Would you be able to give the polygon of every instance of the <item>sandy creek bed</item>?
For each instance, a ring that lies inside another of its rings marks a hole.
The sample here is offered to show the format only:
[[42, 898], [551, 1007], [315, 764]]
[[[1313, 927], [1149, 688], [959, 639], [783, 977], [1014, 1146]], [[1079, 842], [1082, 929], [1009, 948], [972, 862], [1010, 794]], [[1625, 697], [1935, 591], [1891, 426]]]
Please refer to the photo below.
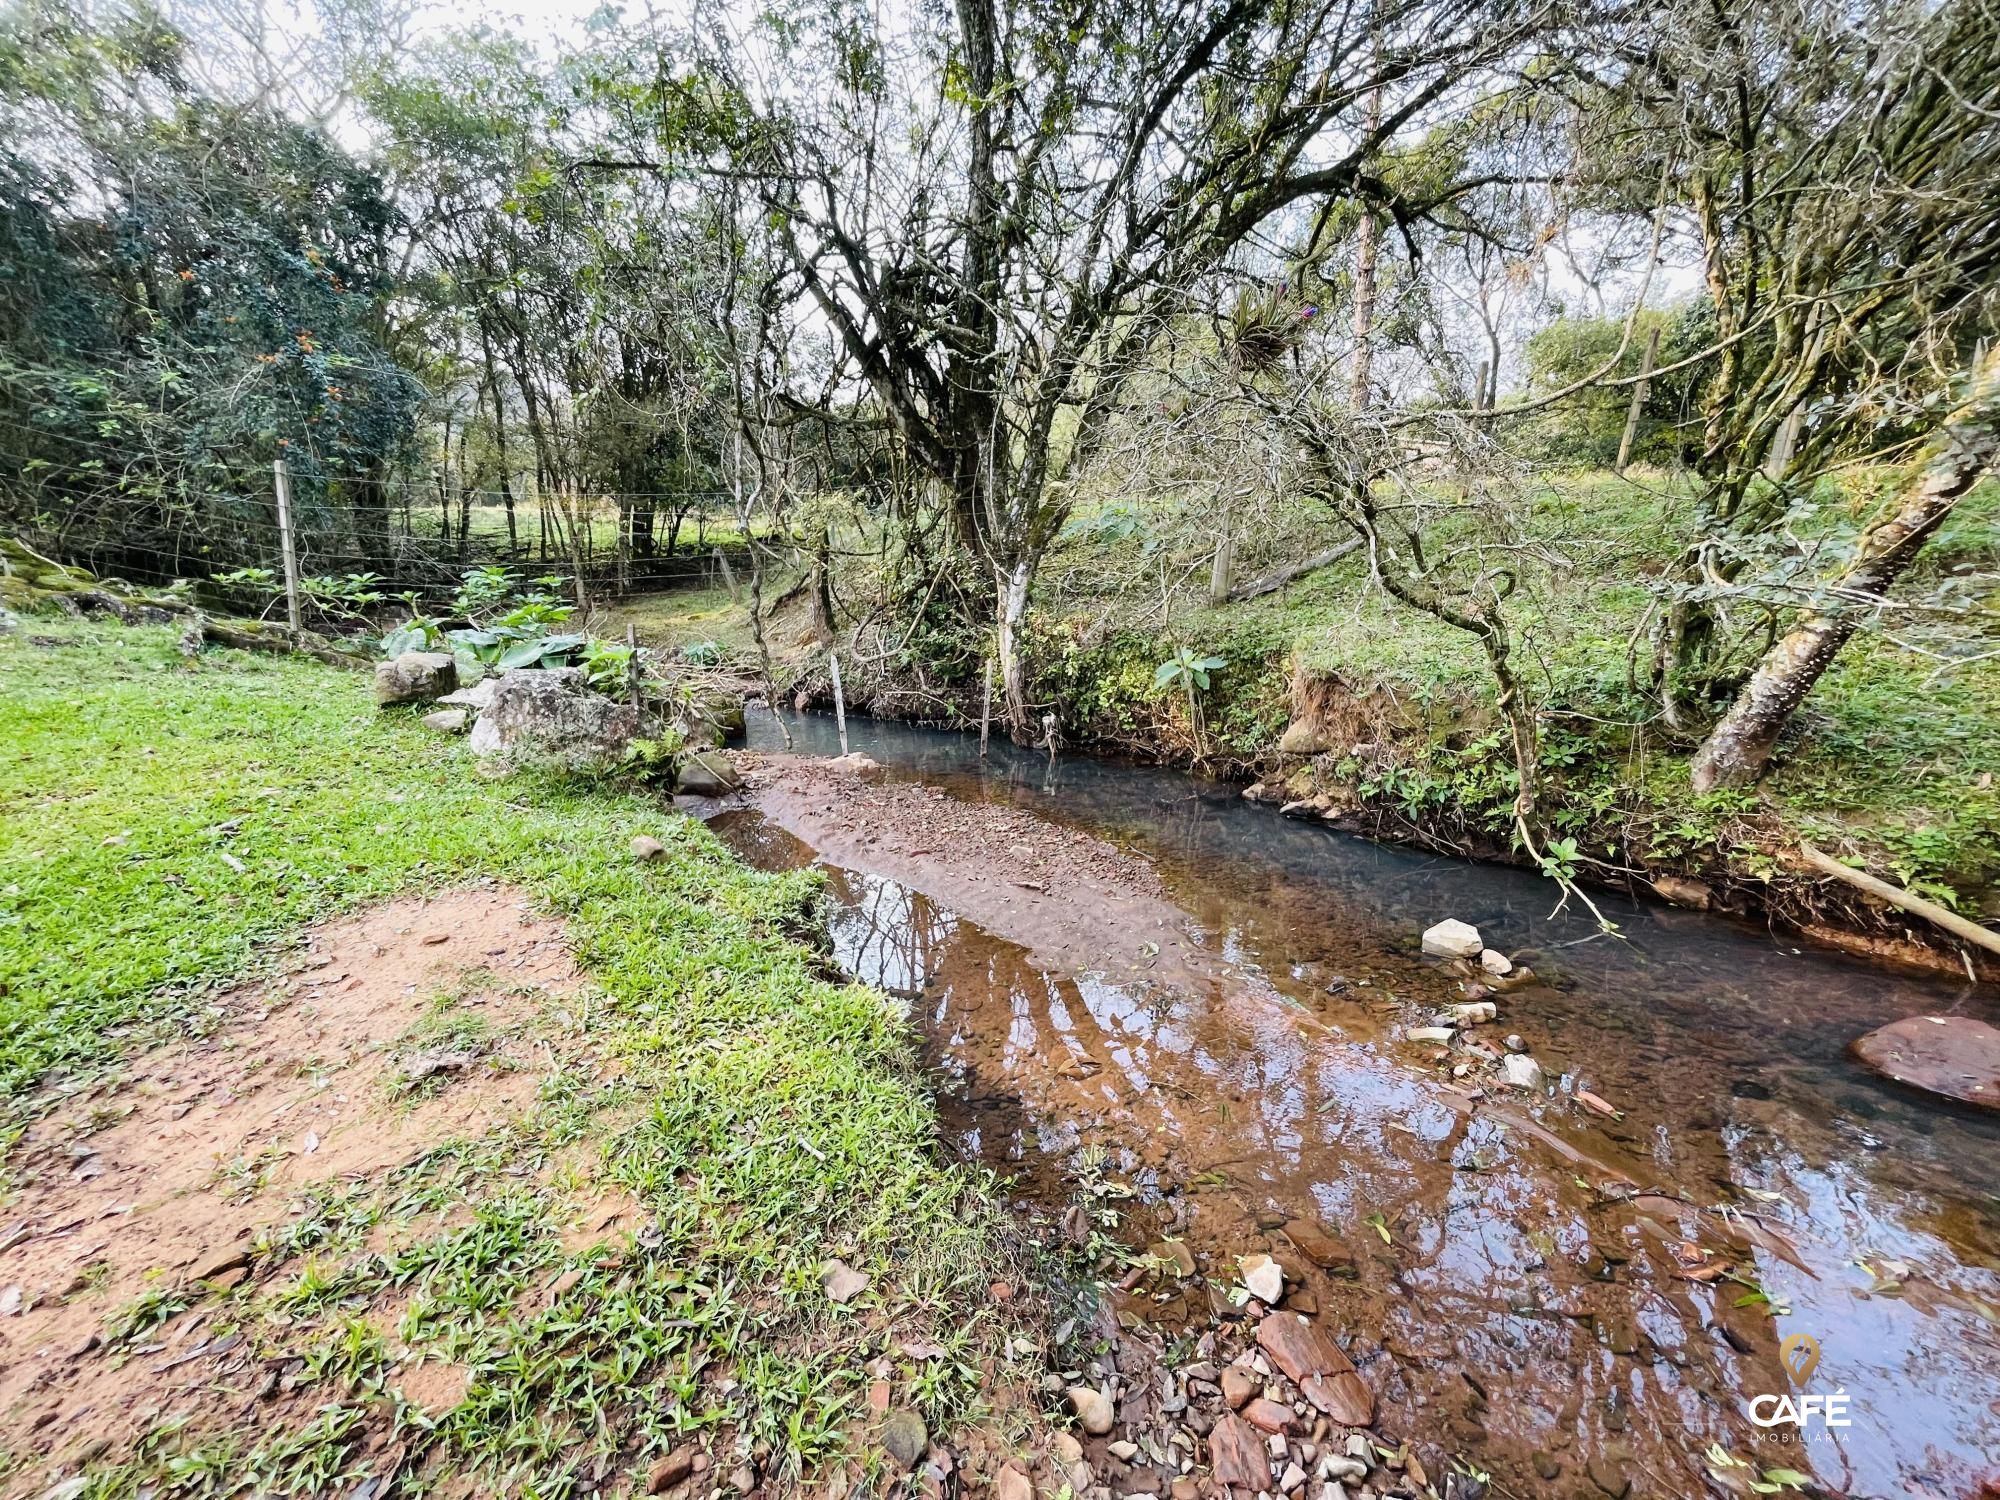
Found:
[[[793, 719], [796, 756], [772, 756], [714, 826], [754, 863], [828, 868], [838, 961], [907, 1001], [955, 1139], [1042, 1204], [1061, 1205], [1091, 1161], [1132, 1192], [1119, 1233], [1134, 1246], [1177, 1240], [1194, 1252], [1195, 1276], [1144, 1279], [1119, 1293], [1119, 1315], [1175, 1350], [1242, 1315], [1227, 1299], [1242, 1254], [1274, 1253], [1297, 1278], [1284, 1306], [1314, 1314], [1346, 1347], [1378, 1401], [1377, 1432], [1433, 1445], [1518, 1495], [1691, 1495], [1713, 1491], [1710, 1444], [1851, 1495], [1972, 1496], [2000, 1469], [2000, 1120], [1905, 1095], [1847, 1060], [1846, 1041], [1884, 1020], [1928, 1010], [2000, 1016], [1993, 992], [1893, 975], [1669, 909], [1617, 908], [1628, 941], [1597, 939], [1532, 876], [1425, 859], [1294, 824], [1180, 775], [1082, 760], [1057, 764], [997, 747], [983, 767], [965, 739], [879, 725], [851, 725], [854, 744], [886, 764], [859, 776], [825, 768], [832, 726]], [[1552, 1098], [1506, 1089], [1478, 1057], [1402, 1040], [1478, 976], [1416, 953], [1416, 933], [1445, 915], [1477, 923], [1493, 945], [1530, 959], [1543, 982], [1499, 998], [1499, 1021], [1473, 1033], [1487, 1047], [1517, 1032], [1548, 1071]], [[1851, 1426], [1761, 1429], [1746, 1414], [1756, 1395], [1845, 1392]], [[1780, 1339], [1803, 1331], [1819, 1341], [1821, 1361], [1801, 1385], [1780, 1369]], [[1576, 1099], [1585, 1089], [1620, 1110], [1606, 1119]], [[753, 723], [752, 746], [773, 748], [773, 730]]]

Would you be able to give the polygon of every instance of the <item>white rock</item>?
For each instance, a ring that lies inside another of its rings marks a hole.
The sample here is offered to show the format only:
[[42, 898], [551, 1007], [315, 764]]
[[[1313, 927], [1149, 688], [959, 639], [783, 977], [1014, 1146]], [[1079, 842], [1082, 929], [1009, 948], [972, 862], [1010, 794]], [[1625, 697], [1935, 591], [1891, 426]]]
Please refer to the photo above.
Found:
[[1359, 1432], [1351, 1432], [1345, 1442], [1345, 1452], [1348, 1457], [1366, 1460], [1370, 1458], [1372, 1450], [1369, 1439], [1366, 1434]]
[[1498, 951], [1489, 948], [1483, 950], [1478, 957], [1483, 971], [1496, 976], [1503, 976], [1510, 973], [1514, 966], [1510, 959]]
[[1456, 1032], [1452, 1026], [1422, 1026], [1410, 1029], [1405, 1034], [1405, 1039], [1410, 1042], [1419, 1044], [1432, 1043], [1449, 1043]]
[[1109, 1432], [1113, 1426], [1115, 1413], [1111, 1400], [1101, 1392], [1086, 1386], [1074, 1386], [1067, 1391], [1067, 1398], [1082, 1428], [1087, 1434], [1102, 1435]]
[[1450, 1009], [1454, 1022], [1461, 1027], [1493, 1022], [1497, 1015], [1497, 1007], [1493, 1001], [1479, 1001], [1454, 1004]]
[[1484, 946], [1478, 930], [1469, 924], [1453, 919], [1446, 919], [1426, 930], [1422, 936], [1422, 952], [1432, 956], [1471, 958], [1479, 956]]
[[1107, 1451], [1121, 1460], [1129, 1463], [1136, 1458], [1139, 1452], [1139, 1448], [1137, 1444], [1128, 1440], [1113, 1441], [1107, 1445]]
[[1294, 1493], [1304, 1485], [1308, 1477], [1305, 1471], [1296, 1463], [1289, 1463], [1278, 1481], [1280, 1489], [1288, 1495]]
[[1240, 1262], [1244, 1284], [1253, 1296], [1268, 1306], [1275, 1306], [1284, 1296], [1284, 1275], [1282, 1269], [1269, 1256], [1254, 1255], [1243, 1258]]
[[1505, 1080], [1511, 1086], [1539, 1092], [1545, 1088], [1544, 1074], [1540, 1065], [1531, 1057], [1524, 1054], [1510, 1054], [1501, 1061]]

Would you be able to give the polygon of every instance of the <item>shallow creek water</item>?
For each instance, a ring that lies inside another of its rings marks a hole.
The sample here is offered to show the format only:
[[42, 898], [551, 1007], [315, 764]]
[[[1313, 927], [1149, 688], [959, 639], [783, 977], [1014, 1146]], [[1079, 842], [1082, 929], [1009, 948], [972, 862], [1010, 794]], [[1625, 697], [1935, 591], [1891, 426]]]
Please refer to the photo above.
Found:
[[[1379, 1398], [1378, 1428], [1465, 1457], [1514, 1495], [1693, 1495], [1713, 1492], [1711, 1443], [1766, 1468], [1799, 1469], [1832, 1494], [1969, 1497], [2000, 1473], [2000, 1118], [1911, 1095], [1848, 1059], [1851, 1039], [1897, 1016], [1954, 1011], [2000, 1022], [1993, 989], [1902, 976], [1689, 912], [1610, 900], [1623, 941], [1596, 936], [1586, 913], [1551, 913], [1553, 887], [1530, 873], [1433, 858], [1289, 821], [1223, 787], [1171, 772], [1076, 756], [1055, 763], [996, 743], [985, 763], [967, 737], [857, 721], [849, 736], [893, 780], [919, 780], [962, 802], [1006, 804], [1109, 840], [1150, 863], [1216, 969], [1213, 982], [1161, 984], [1129, 964], [1038, 966], [1027, 950], [856, 861], [828, 868], [836, 957], [846, 970], [907, 1000], [956, 1140], [1034, 1199], [1060, 1205], [1089, 1153], [1137, 1191], [1125, 1231], [1136, 1245], [1168, 1236], [1191, 1246], [1207, 1276], [1179, 1288], [1139, 1285], [1122, 1308], [1171, 1331], [1234, 1315], [1225, 1298], [1237, 1255], [1269, 1248], [1303, 1280], [1290, 1302], [1336, 1331]], [[1417, 953], [1417, 933], [1447, 915], [1476, 924], [1492, 947], [1529, 956], [1542, 983], [1505, 996], [1482, 1040], [1519, 1032], [1557, 1088], [1533, 1101], [1481, 1074], [1456, 1085], [1436, 1053], [1398, 1036], [1459, 995], [1463, 976]], [[815, 852], [746, 806], [713, 821], [746, 858], [771, 868], [816, 862]], [[1756, 1395], [1844, 1392], [1850, 1425], [1759, 1428], [1746, 1413]], [[1793, 1332], [1813, 1335], [1822, 1357], [1802, 1381], [1780, 1369], [1779, 1341]], [[797, 752], [837, 752], [829, 720], [787, 718]], [[752, 717], [751, 748], [781, 748], [769, 715]], [[1573, 1099], [1578, 1088], [1603, 1096], [1623, 1117], [1598, 1118]]]

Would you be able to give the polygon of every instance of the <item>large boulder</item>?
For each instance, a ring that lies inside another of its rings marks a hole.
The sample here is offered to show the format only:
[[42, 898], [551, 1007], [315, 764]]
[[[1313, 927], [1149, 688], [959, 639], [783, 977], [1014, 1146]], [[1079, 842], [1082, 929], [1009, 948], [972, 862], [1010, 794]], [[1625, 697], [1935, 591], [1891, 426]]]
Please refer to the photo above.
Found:
[[1852, 1044], [1852, 1052], [1870, 1068], [1898, 1082], [1951, 1099], [2000, 1110], [2000, 1029], [1973, 1017], [1919, 1015], [1895, 1021], [1865, 1035]]
[[685, 794], [703, 796], [725, 796], [741, 788], [743, 781], [732, 762], [718, 751], [708, 750], [687, 755], [682, 761], [678, 771], [677, 790]]
[[407, 652], [376, 666], [374, 687], [377, 705], [386, 706], [433, 700], [455, 691], [457, 687], [457, 670], [453, 655], [437, 652]]
[[589, 690], [581, 669], [517, 669], [499, 678], [487, 705], [481, 710], [467, 743], [490, 769], [504, 772], [537, 763], [571, 771], [602, 771], [621, 763], [642, 728], [638, 710]]
[[1313, 756], [1336, 749], [1336, 743], [1326, 726], [1314, 720], [1298, 719], [1290, 723], [1278, 743], [1278, 749], [1281, 754], [1292, 756]]

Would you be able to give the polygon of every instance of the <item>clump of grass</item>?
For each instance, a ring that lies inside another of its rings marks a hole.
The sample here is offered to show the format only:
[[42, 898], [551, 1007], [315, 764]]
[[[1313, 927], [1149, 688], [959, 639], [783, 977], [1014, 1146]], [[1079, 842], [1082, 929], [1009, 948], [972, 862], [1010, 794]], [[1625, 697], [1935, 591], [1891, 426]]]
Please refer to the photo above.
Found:
[[113, 1347], [140, 1343], [146, 1337], [195, 1304], [199, 1289], [180, 1284], [154, 1286], [143, 1292], [115, 1313], [106, 1326], [105, 1343]]

